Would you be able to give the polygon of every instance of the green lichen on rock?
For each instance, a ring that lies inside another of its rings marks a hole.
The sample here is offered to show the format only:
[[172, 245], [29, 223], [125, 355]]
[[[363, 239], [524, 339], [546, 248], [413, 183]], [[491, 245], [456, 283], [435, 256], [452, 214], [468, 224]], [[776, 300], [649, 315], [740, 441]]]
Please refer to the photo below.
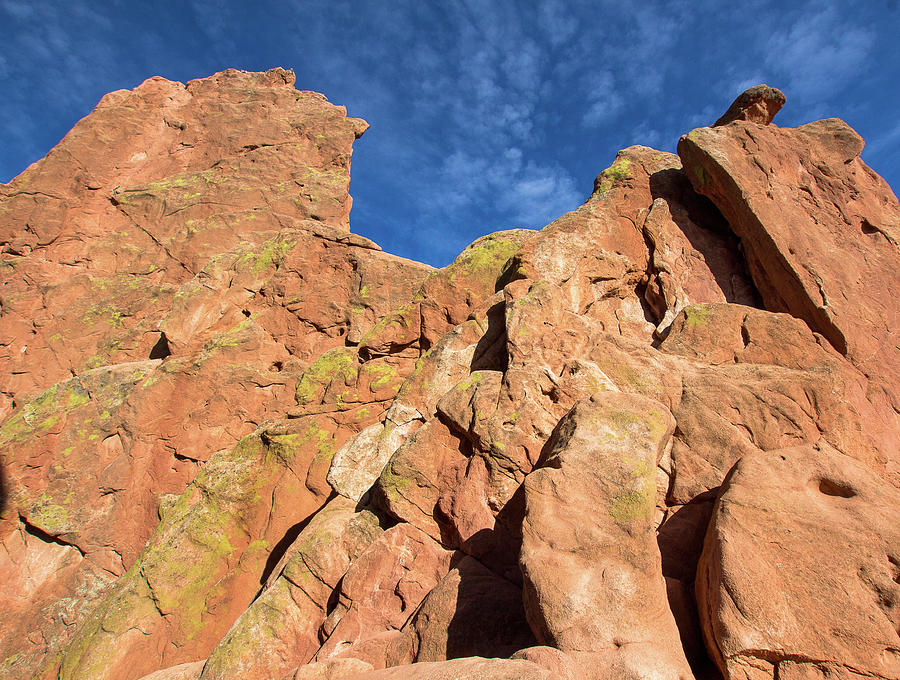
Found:
[[86, 325], [92, 325], [99, 321], [104, 321], [115, 327], [122, 327], [123, 319], [128, 316], [127, 312], [108, 302], [98, 302], [89, 307], [82, 317], [82, 322]]
[[427, 378], [433, 376], [436, 362], [433, 350], [429, 349], [422, 354], [415, 362], [413, 371], [404, 381], [401, 385], [398, 391], [398, 398], [402, 399], [411, 395], [420, 390], [427, 391], [431, 389], [432, 381]]
[[392, 365], [383, 361], [372, 361], [364, 364], [360, 370], [360, 374], [361, 382], [364, 377], [371, 376], [369, 384], [371, 390], [377, 390], [386, 387], [392, 382], [397, 383], [395, 391], [399, 388], [400, 377], [396, 368]]
[[19, 441], [46, 433], [58, 425], [68, 412], [86, 404], [90, 399], [88, 392], [76, 377], [53, 385], [9, 417], [0, 427], [0, 446]]
[[626, 524], [637, 521], [647, 521], [652, 518], [656, 503], [656, 489], [655, 480], [647, 474], [638, 484], [638, 488], [630, 491], [626, 491], [614, 497], [609, 510], [610, 515], [617, 523]]
[[481, 237], [468, 246], [445, 271], [453, 283], [460, 277], [484, 284], [491, 289], [487, 292], [493, 292], [493, 286], [507, 262], [520, 248], [528, 232], [524, 230], [515, 230], [508, 232], [499, 232]]
[[52, 502], [52, 498], [46, 494], [42, 495], [27, 511], [27, 518], [30, 523], [50, 535], [58, 535], [64, 532], [76, 529], [71, 520], [69, 510], [65, 506]]
[[376, 486], [387, 502], [389, 510], [391, 504], [399, 500], [405, 500], [404, 492], [413, 482], [409, 477], [398, 473], [394, 469], [395, 465], [395, 461], [391, 461], [383, 470], [376, 483]]
[[596, 181], [594, 194], [605, 195], [617, 182], [631, 178], [630, 168], [631, 164], [630, 160], [626, 158], [617, 158], [613, 164], [601, 172]]
[[358, 368], [355, 349], [347, 347], [340, 347], [328, 351], [323, 354], [304, 371], [295, 391], [295, 397], [298, 405], [307, 405], [313, 402], [318, 396], [320, 390], [325, 391], [334, 380], [340, 380], [345, 384], [354, 384], [358, 375]]
[[413, 328], [418, 329], [420, 314], [420, 307], [418, 302], [411, 302], [389, 313], [380, 319], [360, 340], [360, 348], [373, 348], [391, 344], [396, 340], [400, 343], [404, 340], [413, 341], [418, 338], [411, 338]]
[[713, 305], [699, 304], [693, 304], [684, 308], [685, 320], [686, 325], [690, 328], [697, 328], [706, 326], [715, 314], [717, 308]]
[[340, 190], [344, 190], [348, 182], [348, 177], [346, 171], [339, 169], [322, 171], [309, 166], [301, 177], [304, 182], [312, 182]]
[[473, 371], [468, 377], [460, 381], [455, 387], [456, 390], [461, 391], [465, 391], [480, 383], [483, 378], [483, 372], [479, 371]]
[[223, 332], [216, 335], [212, 338], [204, 343], [203, 350], [204, 354], [207, 355], [236, 347], [250, 340], [253, 334], [254, 320], [251, 318], [242, 321], [231, 328]]
[[230, 450], [213, 455], [195, 479], [167, 510], [144, 551], [98, 607], [65, 652], [59, 679], [104, 677], [101, 672], [114, 662], [128, 630], [136, 626], [151, 631], [164, 616], [172, 640], [182, 644], [196, 637], [212, 620], [209, 609], [225, 595], [229, 576], [237, 564], [251, 560], [260, 567], [265, 555], [258, 538], [251, 542], [248, 533], [249, 518], [261, 511], [262, 489], [272, 484], [286, 469], [300, 447], [310, 445], [319, 446], [319, 429], [308, 428], [305, 432], [261, 431], [246, 437]]
[[235, 262], [235, 269], [239, 271], [246, 270], [255, 275], [259, 275], [273, 267], [278, 270], [286, 256], [296, 246], [296, 241], [283, 234], [280, 234], [247, 251]]
[[327, 472], [336, 451], [334, 440], [334, 434], [323, 428], [314, 420], [310, 420], [301, 431], [286, 433], [265, 433], [264, 438], [272, 453], [280, 458], [285, 467], [291, 467], [294, 459], [301, 450], [313, 450], [312, 458], [307, 467], [307, 474], [310, 475], [324, 468], [323, 476]]

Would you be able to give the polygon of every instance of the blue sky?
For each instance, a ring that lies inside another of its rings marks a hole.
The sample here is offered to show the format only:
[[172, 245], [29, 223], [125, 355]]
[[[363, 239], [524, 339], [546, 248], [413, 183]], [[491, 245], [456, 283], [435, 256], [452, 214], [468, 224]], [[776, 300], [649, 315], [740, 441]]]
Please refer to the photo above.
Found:
[[471, 240], [493, 230], [522, 226], [539, 227], [584, 201], [598, 172], [611, 163], [618, 149], [638, 143], [673, 151], [679, 135], [715, 120], [742, 89], [762, 81], [783, 89], [789, 101], [775, 122], [785, 127], [832, 115], [845, 119], [868, 140], [863, 158], [899, 190], [900, 178], [900, 11], [896, 0], [794, 2], [681, 0], [639, 2], [563, 0], [380, 0], [218, 0], [150, 1], [0, 0], [0, 181], [7, 181], [48, 151], [107, 91], [134, 87], [152, 74], [183, 81], [231, 67], [257, 71], [280, 65], [296, 70], [298, 88], [319, 91], [373, 125], [355, 147], [351, 187], [354, 203], [350, 228], [379, 242], [389, 252], [443, 266]]

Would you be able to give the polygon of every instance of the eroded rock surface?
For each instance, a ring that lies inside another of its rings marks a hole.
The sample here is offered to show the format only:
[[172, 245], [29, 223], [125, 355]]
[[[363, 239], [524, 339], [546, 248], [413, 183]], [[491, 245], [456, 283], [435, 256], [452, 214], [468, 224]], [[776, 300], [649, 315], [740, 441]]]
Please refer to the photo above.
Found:
[[862, 465], [822, 443], [743, 457], [726, 480], [715, 508], [698, 573], [699, 607], [704, 628], [716, 660], [728, 678], [898, 677], [900, 673], [900, 566], [900, 492]]
[[440, 270], [386, 254], [348, 229], [350, 145], [367, 127], [317, 94], [294, 90], [292, 72], [276, 69], [260, 74], [229, 71], [184, 85], [157, 78], [107, 97], [47, 156], [0, 190], [0, 452], [3, 512], [0, 524], [0, 678], [109, 679], [567, 678], [899, 678], [897, 499], [900, 477], [896, 324], [898, 203], [890, 189], [858, 157], [862, 142], [842, 121], [822, 121], [791, 130], [771, 124], [784, 95], [764, 85], [747, 91], [719, 122], [683, 137], [678, 156], [635, 145], [620, 152], [583, 205], [540, 230], [518, 229], [484, 235]]
[[584, 678], [692, 678], [668, 604], [653, 521], [657, 495], [656, 467], [670, 441], [676, 421], [664, 406], [644, 397], [607, 391], [578, 402], [557, 427], [542, 466], [527, 477], [525, 484], [526, 507], [521, 555], [526, 613], [539, 642], [565, 652], [589, 652], [581, 657], [583, 664], [591, 657], [594, 668], [581, 671]]

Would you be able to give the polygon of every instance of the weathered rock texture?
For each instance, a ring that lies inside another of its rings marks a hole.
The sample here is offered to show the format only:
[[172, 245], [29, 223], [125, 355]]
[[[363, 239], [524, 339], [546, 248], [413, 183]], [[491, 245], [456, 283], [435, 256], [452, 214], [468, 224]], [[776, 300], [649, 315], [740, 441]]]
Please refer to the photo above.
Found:
[[350, 146], [367, 127], [315, 93], [295, 91], [291, 71], [227, 72], [183, 85], [158, 78], [108, 96], [45, 157], [0, 190], [0, 496], [0, 678], [116, 679], [617, 678], [900, 678], [900, 350], [894, 330], [900, 320], [900, 207], [888, 186], [858, 158], [863, 142], [845, 123], [831, 119], [788, 130], [770, 124], [785, 96], [766, 85], [750, 89], [717, 124], [682, 137], [677, 156], [638, 146], [621, 151], [584, 204], [539, 231], [511, 230], [484, 236], [440, 270], [382, 253], [374, 243], [348, 231]]

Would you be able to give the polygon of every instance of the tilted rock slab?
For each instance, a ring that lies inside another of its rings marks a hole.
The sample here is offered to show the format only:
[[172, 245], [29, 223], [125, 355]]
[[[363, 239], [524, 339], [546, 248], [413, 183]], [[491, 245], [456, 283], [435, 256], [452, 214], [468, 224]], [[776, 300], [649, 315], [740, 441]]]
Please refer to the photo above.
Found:
[[680, 139], [678, 150], [695, 190], [713, 200], [742, 242], [753, 278], [769, 311], [784, 311], [804, 320], [883, 389], [895, 408], [900, 412], [900, 343], [896, 330], [900, 324], [900, 308], [893, 296], [885, 293], [900, 288], [900, 206], [890, 187], [859, 158], [865, 142], [852, 128], [839, 119], [825, 119], [792, 129], [739, 121], [721, 127], [696, 129]]

